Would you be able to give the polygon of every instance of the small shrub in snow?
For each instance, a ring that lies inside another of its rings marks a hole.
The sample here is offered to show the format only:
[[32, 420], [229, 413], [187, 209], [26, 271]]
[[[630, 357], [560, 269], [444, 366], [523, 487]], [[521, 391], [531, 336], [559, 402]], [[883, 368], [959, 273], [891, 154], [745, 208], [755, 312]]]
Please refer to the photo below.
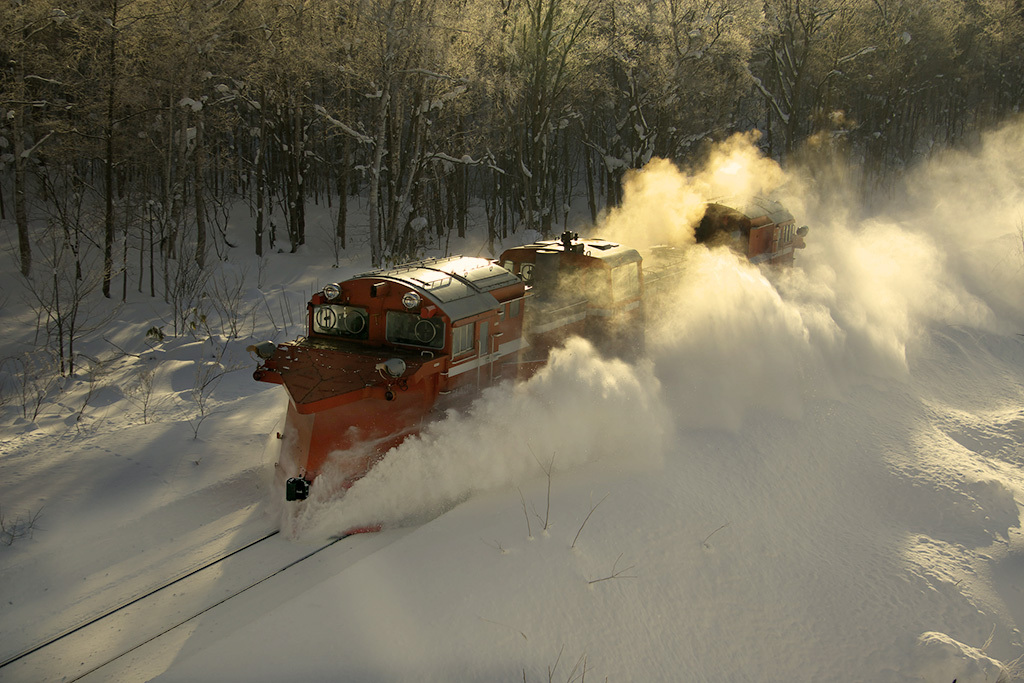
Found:
[[196, 370], [192, 387], [189, 392], [194, 412], [186, 418], [193, 430], [194, 438], [198, 440], [198, 433], [201, 425], [208, 417], [214, 413], [210, 400], [213, 392], [226, 374], [242, 369], [247, 366], [238, 364], [228, 367], [223, 364], [222, 360], [227, 347], [226, 343], [222, 346], [217, 346], [213, 361], [207, 362], [196, 360]]
[[[584, 652], [576, 661], [573, 667], [564, 678], [566, 683], [585, 683], [587, 675], [587, 656]], [[552, 666], [548, 667], [547, 674], [547, 683], [563, 680], [558, 674], [558, 669], [564, 650], [564, 645], [560, 650], [555, 662]], [[526, 670], [523, 668], [523, 679], [524, 683], [528, 681]]]
[[17, 357], [11, 357], [0, 361], [5, 387], [4, 391], [10, 391], [19, 406], [25, 419], [35, 422], [48, 398], [59, 385], [59, 376], [57, 360], [52, 350], [44, 347], [35, 351], [25, 353]]
[[127, 399], [142, 410], [143, 424], [147, 424], [151, 407], [153, 402], [153, 391], [154, 371], [149, 368], [142, 368], [138, 370], [138, 380], [130, 386], [126, 394]]
[[608, 494], [597, 503], [593, 506], [581, 525], [570, 547], [575, 548], [576, 543], [583, 529], [587, 522], [590, 518], [593, 513], [597, 508], [608, 496]]
[[2, 506], [0, 506], [0, 545], [9, 546], [13, 544], [15, 540], [31, 537], [42, 511], [42, 507], [34, 513], [21, 513], [17, 515], [12, 519], [5, 516]]
[[239, 272], [230, 271], [222, 268], [210, 279], [210, 292], [209, 303], [218, 318], [221, 333], [231, 339], [236, 339], [242, 335], [242, 325], [247, 319], [251, 320], [257, 303], [247, 297], [245, 284], [247, 272], [244, 268]]
[[709, 541], [715, 534], [729, 526], [732, 522], [727, 522], [717, 528], [713, 531], [703, 540], [702, 545], [705, 549], [710, 550], [711, 548]]
[[621, 561], [622, 554], [620, 553], [613, 565], [610, 574], [604, 577], [588, 581], [588, 585], [592, 585], [596, 583], [613, 579], [628, 578], [635, 578], [637, 577], [634, 575], [624, 573], [636, 567], [633, 565], [618, 570], [617, 566], [620, 559]]

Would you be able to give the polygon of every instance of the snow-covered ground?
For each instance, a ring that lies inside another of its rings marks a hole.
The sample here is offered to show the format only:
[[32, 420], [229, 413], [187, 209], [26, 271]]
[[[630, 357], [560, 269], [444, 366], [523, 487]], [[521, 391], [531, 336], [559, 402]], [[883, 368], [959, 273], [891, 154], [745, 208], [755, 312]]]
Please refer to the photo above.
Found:
[[[324, 680], [509, 681], [990, 681], [1015, 679], [1024, 646], [1024, 548], [1018, 501], [1024, 501], [1024, 170], [1024, 125], [989, 134], [976, 150], [946, 155], [913, 172], [892, 205], [870, 214], [850, 211], [824, 180], [788, 179], [786, 205], [812, 230], [794, 270], [763, 272], [722, 251], [693, 248], [687, 274], [648, 328], [648, 359], [635, 365], [600, 358], [581, 340], [570, 341], [531, 382], [490, 388], [465, 414], [450, 414], [401, 446], [344, 497], [286, 506], [274, 480], [275, 443], [286, 400], [281, 388], [252, 382], [247, 343], [301, 333], [295, 323], [312, 288], [368, 267], [360, 252], [336, 270], [315, 243], [299, 254], [272, 254], [260, 270], [248, 256], [233, 253], [226, 273], [247, 273], [243, 337], [192, 335], [147, 340], [145, 331], [168, 322], [165, 307], [137, 294], [79, 348], [92, 359], [33, 420], [11, 393], [0, 408], [0, 500], [5, 527], [28, 534], [0, 547], [0, 661], [230, 549], [280, 528], [292, 548], [314, 548], [345, 528], [383, 522], [384, 532], [345, 539], [142, 648], [89, 680], [232, 681]], [[631, 220], [655, 237], [678, 215], [664, 201], [706, 181], [661, 167], [635, 179], [624, 207], [608, 224], [621, 239]], [[13, 258], [3, 255], [2, 356], [28, 349], [35, 317], [21, 301]], [[76, 663], [53, 660], [46, 670], [0, 669], [0, 680], [62, 680]]]

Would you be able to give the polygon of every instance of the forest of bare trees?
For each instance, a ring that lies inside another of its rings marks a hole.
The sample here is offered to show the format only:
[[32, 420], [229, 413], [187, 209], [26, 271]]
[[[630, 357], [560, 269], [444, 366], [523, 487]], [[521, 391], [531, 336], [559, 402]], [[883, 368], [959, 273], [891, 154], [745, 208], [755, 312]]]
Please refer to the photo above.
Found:
[[570, 209], [593, 216], [619, 201], [621, 174], [659, 155], [684, 165], [712, 143], [738, 131], [760, 130], [763, 152], [784, 162], [816, 143], [860, 167], [866, 192], [939, 145], [954, 144], [1019, 110], [1024, 92], [1024, 0], [42, 0], [3, 0], [0, 29], [0, 213], [24, 277], [45, 274], [53, 288], [93, 291], [124, 299], [128, 286], [165, 299], [229, 247], [226, 227], [231, 207], [248, 206], [252, 242], [235, 248], [296, 250], [307, 241], [306, 207], [329, 204], [337, 247], [349, 247], [348, 203], [357, 197], [368, 207], [358, 233], [376, 266], [416, 256], [430, 234], [465, 233], [469, 206], [482, 207], [491, 240], [526, 227], [548, 234], [567, 221]]

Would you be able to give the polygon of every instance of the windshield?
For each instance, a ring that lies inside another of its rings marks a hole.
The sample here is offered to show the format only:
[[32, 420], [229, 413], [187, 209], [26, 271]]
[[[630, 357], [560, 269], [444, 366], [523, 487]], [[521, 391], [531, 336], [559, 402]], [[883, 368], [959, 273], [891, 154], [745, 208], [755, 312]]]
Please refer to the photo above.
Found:
[[368, 335], [368, 317], [366, 309], [351, 306], [328, 304], [315, 306], [313, 312], [313, 333], [359, 339], [366, 339]]
[[615, 302], [637, 298], [641, 295], [639, 268], [639, 263], [630, 263], [625, 265], [614, 268], [611, 272], [612, 278], [612, 289]]
[[386, 340], [394, 343], [416, 345], [438, 350], [444, 346], [444, 327], [443, 320], [439, 318], [422, 318], [418, 314], [399, 311], [387, 311], [386, 318]]

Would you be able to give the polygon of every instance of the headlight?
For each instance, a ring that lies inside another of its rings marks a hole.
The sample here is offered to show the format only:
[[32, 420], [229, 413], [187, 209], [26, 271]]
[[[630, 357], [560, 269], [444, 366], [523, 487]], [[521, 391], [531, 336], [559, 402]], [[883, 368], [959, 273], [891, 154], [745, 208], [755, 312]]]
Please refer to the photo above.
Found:
[[274, 356], [277, 346], [273, 341], [266, 341], [261, 343], [247, 346], [246, 350], [251, 353], [254, 353], [262, 359], [267, 360]]
[[327, 284], [323, 289], [323, 293], [326, 299], [333, 301], [339, 298], [341, 294], [341, 289], [335, 284]]
[[402, 298], [402, 303], [406, 308], [411, 310], [419, 306], [421, 299], [417, 293], [411, 291], [404, 294]]
[[402, 376], [406, 370], [406, 363], [400, 358], [391, 358], [387, 360], [376, 364], [375, 369], [383, 372], [393, 378], [397, 378]]

